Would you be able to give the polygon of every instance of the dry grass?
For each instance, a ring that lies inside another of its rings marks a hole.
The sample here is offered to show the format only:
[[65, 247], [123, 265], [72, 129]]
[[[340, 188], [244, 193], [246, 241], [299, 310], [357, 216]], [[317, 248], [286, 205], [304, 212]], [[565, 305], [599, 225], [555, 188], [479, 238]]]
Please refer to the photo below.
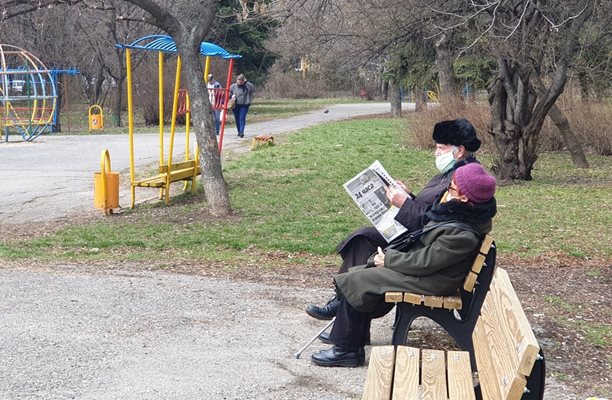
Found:
[[[414, 133], [414, 145], [420, 148], [433, 148], [431, 137], [432, 128], [438, 121], [462, 118], [466, 118], [474, 125], [483, 144], [480, 153], [494, 153], [494, 146], [492, 138], [487, 132], [489, 131], [490, 111], [488, 103], [477, 102], [465, 102], [460, 99], [454, 99], [445, 104], [437, 104], [422, 112], [411, 114], [409, 120], [409, 130]], [[585, 152], [597, 155], [612, 155], [612, 137], [609, 133], [609, 128], [612, 124], [612, 107], [609, 103], [601, 102], [572, 102], [562, 99], [557, 103], [568, 119], [573, 131], [582, 145]], [[561, 140], [556, 127], [548, 117], [541, 131], [539, 141], [541, 152], [565, 150], [565, 145]]]
[[[612, 137], [609, 133], [610, 126], [612, 126], [612, 106], [608, 103], [591, 101], [587, 102], [573, 101], [562, 98], [557, 104], [567, 118], [574, 133], [582, 145], [585, 152], [600, 155], [612, 155]], [[547, 118], [542, 130], [540, 140], [540, 148], [545, 151], [564, 150], [565, 145], [560, 141], [558, 131], [550, 119]]]
[[493, 150], [493, 142], [491, 137], [484, 133], [488, 132], [490, 115], [488, 103], [465, 102], [460, 99], [453, 99], [447, 103], [431, 105], [424, 111], [412, 114], [410, 114], [409, 123], [409, 130], [413, 133], [416, 146], [424, 149], [433, 148], [433, 142], [431, 138], [432, 128], [437, 122], [445, 120], [451, 120], [459, 118], [466, 118], [472, 123], [478, 132], [478, 136], [483, 143], [480, 151], [489, 152]]

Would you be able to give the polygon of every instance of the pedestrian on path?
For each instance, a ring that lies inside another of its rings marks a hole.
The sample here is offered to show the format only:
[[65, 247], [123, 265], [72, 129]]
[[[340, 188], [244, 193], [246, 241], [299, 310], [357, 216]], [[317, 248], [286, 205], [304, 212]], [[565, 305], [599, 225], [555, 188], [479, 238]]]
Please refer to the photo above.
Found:
[[215, 131], [216, 135], [219, 135], [221, 122], [221, 110], [223, 94], [221, 88], [222, 90], [222, 85], [216, 80], [214, 78], [212, 74], [209, 74], [208, 77], [207, 87], [214, 120], [215, 124]]
[[255, 86], [251, 83], [247, 81], [246, 77], [241, 73], [237, 78], [236, 82], [230, 86], [230, 97], [234, 103], [233, 112], [235, 118], [237, 133], [238, 137], [244, 137], [244, 133], [246, 122], [246, 117], [250, 106], [255, 95]]

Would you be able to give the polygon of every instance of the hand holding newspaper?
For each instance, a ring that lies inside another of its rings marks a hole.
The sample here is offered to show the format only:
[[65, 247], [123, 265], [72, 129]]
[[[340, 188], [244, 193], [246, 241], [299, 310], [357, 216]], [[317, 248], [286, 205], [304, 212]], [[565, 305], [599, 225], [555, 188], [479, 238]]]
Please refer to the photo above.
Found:
[[346, 190], [365, 215], [388, 242], [390, 242], [408, 230], [394, 219], [399, 211], [399, 209], [391, 204], [386, 194], [387, 189], [403, 191], [402, 187], [389, 175], [380, 162], [377, 160], [367, 168], [343, 185]]

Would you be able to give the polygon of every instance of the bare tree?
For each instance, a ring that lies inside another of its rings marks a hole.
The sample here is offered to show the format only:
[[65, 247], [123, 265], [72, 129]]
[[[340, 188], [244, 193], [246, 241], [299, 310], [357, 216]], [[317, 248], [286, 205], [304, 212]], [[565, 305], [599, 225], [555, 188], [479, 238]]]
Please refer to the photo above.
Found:
[[531, 172], [537, 159], [539, 134], [545, 118], [563, 91], [567, 80], [567, 75], [577, 51], [579, 35], [595, 6], [595, 0], [580, 0], [572, 2], [518, 0], [513, 2], [500, 1], [472, 2], [473, 7], [466, 9], [464, 13], [452, 13], [442, 10], [436, 10], [441, 15], [454, 17], [456, 22], [453, 28], [474, 24], [480, 25], [479, 33], [467, 50], [486, 39], [488, 52], [497, 57], [498, 75], [489, 90], [489, 102], [491, 106], [491, 123], [489, 132], [494, 138], [498, 154], [495, 169], [500, 179], [515, 179], [532, 180]]
[[178, 0], [171, 2], [165, 2], [149, 0], [126, 0], [147, 12], [146, 21], [164, 31], [174, 38], [178, 52], [183, 64], [191, 101], [191, 106], [195, 135], [201, 151], [200, 155], [203, 181], [209, 211], [212, 215], [221, 216], [229, 215], [231, 211], [228, 189], [222, 173], [220, 156], [206, 88], [202, 83], [203, 72], [200, 57], [200, 45], [209, 31], [218, 5], [218, 0]]

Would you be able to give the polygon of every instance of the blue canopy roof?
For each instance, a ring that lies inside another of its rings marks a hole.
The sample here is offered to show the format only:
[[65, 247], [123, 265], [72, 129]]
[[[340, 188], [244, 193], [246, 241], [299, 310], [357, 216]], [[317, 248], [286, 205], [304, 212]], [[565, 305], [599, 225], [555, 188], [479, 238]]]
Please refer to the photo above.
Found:
[[[116, 48], [125, 48], [156, 51], [159, 51], [176, 54], [177, 52], [176, 45], [173, 39], [167, 35], [148, 35], [136, 40], [130, 44], [116, 44]], [[207, 56], [214, 56], [228, 59], [231, 58], [241, 58], [241, 55], [233, 54], [229, 53], [223, 48], [215, 44], [207, 42], [202, 42], [200, 46], [200, 54]]]

